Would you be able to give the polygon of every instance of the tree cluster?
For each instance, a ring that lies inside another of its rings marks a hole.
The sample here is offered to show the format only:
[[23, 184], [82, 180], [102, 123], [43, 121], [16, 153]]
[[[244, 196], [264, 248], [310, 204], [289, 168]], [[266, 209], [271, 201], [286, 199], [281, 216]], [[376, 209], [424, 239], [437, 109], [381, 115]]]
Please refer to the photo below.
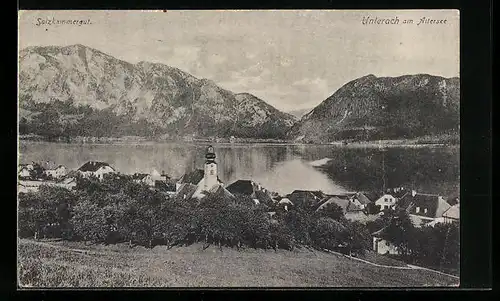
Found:
[[346, 220], [339, 206], [332, 204], [320, 211], [308, 210], [299, 206], [286, 210], [274, 206], [272, 202], [255, 203], [251, 198], [241, 195], [231, 198], [215, 193], [207, 193], [203, 199], [184, 199], [133, 181], [129, 175], [109, 174], [102, 181], [95, 178], [77, 178], [77, 185], [71, 190], [58, 187], [41, 186], [38, 192], [21, 193], [19, 197], [19, 237], [48, 237], [99, 243], [110, 243], [127, 242], [131, 245], [140, 245], [150, 248], [156, 245], [172, 246], [202, 243], [207, 247], [213, 245], [239, 248], [288, 249], [303, 247], [332, 250], [354, 255], [361, 254], [371, 248], [372, 238], [370, 234], [384, 228], [384, 238], [398, 247], [402, 253], [400, 258], [418, 264], [436, 267], [457, 267], [459, 259], [459, 231], [456, 225], [437, 225], [433, 227], [415, 228], [405, 211], [395, 212], [387, 211], [382, 217], [366, 224]]
[[[202, 199], [181, 199], [145, 185], [134, 182], [129, 175], [106, 175], [103, 180], [91, 178], [78, 178], [74, 190], [48, 186], [41, 186], [38, 192], [22, 193], [19, 197], [19, 233], [21, 237], [50, 237], [101, 243], [128, 242], [133, 245], [142, 245], [148, 247], [159, 245], [173, 246], [199, 242], [209, 245], [227, 246], [231, 247], [276, 248], [291, 249], [302, 246], [333, 250], [361, 251], [369, 246], [369, 234], [360, 235], [360, 225], [347, 221], [337, 208], [316, 212], [300, 209], [287, 211], [273, 207], [272, 201], [256, 204], [248, 197], [241, 195], [231, 198], [209, 193]], [[269, 215], [269, 209], [276, 209], [274, 216]]]

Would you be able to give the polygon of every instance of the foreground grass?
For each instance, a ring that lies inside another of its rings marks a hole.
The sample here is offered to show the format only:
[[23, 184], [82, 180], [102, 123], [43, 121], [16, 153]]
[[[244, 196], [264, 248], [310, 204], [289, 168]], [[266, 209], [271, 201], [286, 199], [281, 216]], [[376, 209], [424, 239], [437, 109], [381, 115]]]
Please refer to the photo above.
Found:
[[248, 249], [241, 251], [225, 248], [221, 251], [213, 246], [203, 251], [201, 245], [194, 245], [187, 247], [175, 247], [169, 250], [159, 246], [151, 250], [140, 247], [130, 248], [125, 245], [104, 246], [100, 245], [86, 246], [82, 243], [58, 242], [39, 242], [21, 239], [19, 243], [18, 262], [20, 287], [270, 287], [405, 287], [458, 285], [457, 279], [423, 270], [405, 270], [377, 267], [333, 254], [306, 250], [290, 251], [272, 251]]

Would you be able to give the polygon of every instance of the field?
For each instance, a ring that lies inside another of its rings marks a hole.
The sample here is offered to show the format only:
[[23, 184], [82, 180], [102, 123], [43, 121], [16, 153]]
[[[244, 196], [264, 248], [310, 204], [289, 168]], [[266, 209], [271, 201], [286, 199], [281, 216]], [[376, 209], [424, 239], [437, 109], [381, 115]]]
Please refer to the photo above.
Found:
[[[458, 286], [458, 279], [429, 271], [416, 269], [401, 269], [401, 267], [379, 267], [334, 254], [303, 249], [294, 251], [280, 250], [276, 251], [247, 249], [240, 251], [235, 249], [210, 247], [204, 250], [200, 244], [186, 247], [175, 247], [169, 250], [160, 246], [150, 249], [139, 247], [130, 248], [125, 244], [104, 246], [100, 245], [87, 246], [83, 243], [63, 242], [42, 242], [20, 239], [18, 251], [19, 285], [24, 288], [37, 287], [267, 287], [408, 287], [431, 286]], [[372, 260], [375, 254], [369, 256]]]

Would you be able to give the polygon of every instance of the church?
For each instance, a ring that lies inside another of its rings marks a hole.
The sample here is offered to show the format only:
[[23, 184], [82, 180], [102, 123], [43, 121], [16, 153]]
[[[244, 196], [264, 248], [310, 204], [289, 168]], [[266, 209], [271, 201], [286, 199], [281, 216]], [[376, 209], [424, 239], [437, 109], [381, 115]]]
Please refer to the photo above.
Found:
[[194, 197], [196, 198], [200, 198], [204, 197], [204, 191], [216, 191], [223, 186], [223, 183], [218, 176], [217, 168], [216, 155], [212, 146], [211, 145], [206, 148], [204, 169], [197, 169], [182, 176], [176, 184], [176, 193], [182, 192], [186, 198]]

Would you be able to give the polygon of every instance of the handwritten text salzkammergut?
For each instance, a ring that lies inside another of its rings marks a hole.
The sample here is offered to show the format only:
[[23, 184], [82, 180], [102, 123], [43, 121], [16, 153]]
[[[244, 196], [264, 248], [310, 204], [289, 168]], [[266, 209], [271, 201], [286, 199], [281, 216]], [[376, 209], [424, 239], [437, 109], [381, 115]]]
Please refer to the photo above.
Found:
[[76, 26], [88, 25], [92, 24], [91, 20], [89, 19], [57, 19], [53, 17], [51, 18], [37, 18], [35, 24], [36, 26], [47, 25], [78, 25]]
[[388, 25], [411, 24], [416, 24], [417, 26], [430, 24], [434, 25], [435, 24], [447, 24], [447, 19], [434, 19], [426, 17], [422, 17], [419, 19], [413, 20], [415, 19], [401, 19], [397, 16], [390, 18], [383, 18], [367, 16], [363, 17], [361, 23], [364, 25]]

